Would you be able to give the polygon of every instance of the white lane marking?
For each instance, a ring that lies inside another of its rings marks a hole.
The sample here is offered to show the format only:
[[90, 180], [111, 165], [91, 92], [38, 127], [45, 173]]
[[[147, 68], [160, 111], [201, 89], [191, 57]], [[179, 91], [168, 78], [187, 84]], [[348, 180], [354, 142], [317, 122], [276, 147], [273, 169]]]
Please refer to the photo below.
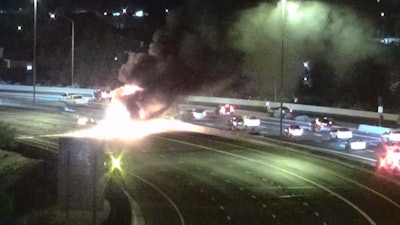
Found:
[[304, 181], [309, 183], [329, 193], [342, 201], [351, 207], [355, 210], [361, 215], [372, 225], [376, 225], [376, 222], [365, 212], [356, 205], [338, 193], [337, 193], [330, 189], [307, 178], [285, 169], [274, 166], [256, 159], [254, 159], [247, 157], [224, 151], [209, 147], [178, 140], [169, 138], [161, 137], [159, 137], [160, 139], [169, 140], [169, 141], [178, 143], [195, 147], [211, 151], [230, 156], [242, 159], [263, 165], [277, 170], [290, 175]]
[[170, 203], [177, 213], [180, 219], [181, 225], [185, 225], [185, 222], [182, 214], [177, 206], [170, 197], [161, 190], [155, 185], [152, 183], [151, 183], [143, 178], [140, 177], [134, 174], [127, 172], [125, 172], [137, 178], [143, 182], [147, 184], [153, 188], [157, 191]]
[[367, 190], [380, 197], [387, 201], [393, 205], [398, 208], [400, 208], [400, 205], [392, 200], [386, 196], [366, 186], [360, 183], [359, 183], [352, 179], [347, 178], [342, 176], [337, 176], [340, 177], [342, 179], [347, 181]]

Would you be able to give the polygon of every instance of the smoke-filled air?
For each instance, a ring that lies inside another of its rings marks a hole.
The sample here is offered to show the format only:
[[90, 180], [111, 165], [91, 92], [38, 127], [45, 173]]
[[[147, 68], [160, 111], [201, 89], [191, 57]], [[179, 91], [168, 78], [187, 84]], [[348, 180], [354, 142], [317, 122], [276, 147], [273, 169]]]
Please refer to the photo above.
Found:
[[[166, 25], [155, 32], [147, 52], [136, 53], [131, 51], [128, 61], [119, 69], [118, 79], [125, 84], [137, 85], [139, 89], [133, 94], [120, 96], [130, 112], [131, 117], [146, 119], [157, 117], [163, 113], [181, 97], [198, 93], [212, 95], [231, 85], [238, 76], [246, 77], [246, 87], [259, 96], [269, 96], [276, 92], [280, 77], [282, 65], [284, 65], [283, 81], [285, 93], [289, 95], [304, 72], [303, 62], [323, 57], [331, 64], [335, 75], [342, 76], [355, 62], [378, 53], [378, 46], [373, 40], [374, 33], [373, 25], [359, 17], [349, 9], [313, 1], [287, 2], [285, 14], [286, 18], [283, 24], [281, 6], [265, 3], [242, 5], [234, 1], [188, 1], [184, 10], [171, 12], [166, 19]], [[284, 49], [284, 59], [282, 64], [281, 57], [281, 50]], [[116, 90], [117, 95], [124, 92]], [[284, 48], [283, 47], [282, 37], [284, 37]]]
[[150, 119], [159, 116], [163, 113], [180, 98], [195, 93], [200, 90], [211, 90], [213, 85], [229, 76], [229, 71], [234, 69], [232, 65], [238, 65], [233, 62], [226, 62], [233, 57], [222, 57], [220, 51], [215, 49], [198, 34], [189, 29], [182, 21], [182, 15], [178, 12], [171, 12], [166, 19], [166, 25], [155, 32], [151, 43], [147, 52], [130, 52], [128, 61], [119, 68], [118, 80], [127, 85], [137, 85], [139, 88], [134, 93], [126, 94], [122, 94], [124, 87], [114, 91], [116, 97], [121, 99], [127, 107], [130, 112], [132, 118]]
[[[337, 6], [328, 5], [320, 2], [306, 1], [291, 2], [286, 3], [285, 20], [283, 24], [282, 8], [280, 4], [276, 5], [261, 3], [256, 7], [245, 10], [240, 13], [236, 22], [229, 33], [230, 42], [234, 48], [239, 50], [245, 54], [243, 69], [245, 73], [258, 83], [252, 87], [257, 90], [261, 86], [267, 94], [272, 92], [276, 83], [280, 83], [281, 66], [282, 36], [284, 48], [283, 79], [285, 93], [289, 92], [295, 86], [304, 70], [302, 62], [320, 57], [324, 57], [332, 66], [338, 76], [342, 76], [356, 61], [378, 53], [378, 45], [373, 41], [374, 31], [372, 23], [361, 18], [349, 9]], [[284, 26], [284, 33], [281, 32]]]

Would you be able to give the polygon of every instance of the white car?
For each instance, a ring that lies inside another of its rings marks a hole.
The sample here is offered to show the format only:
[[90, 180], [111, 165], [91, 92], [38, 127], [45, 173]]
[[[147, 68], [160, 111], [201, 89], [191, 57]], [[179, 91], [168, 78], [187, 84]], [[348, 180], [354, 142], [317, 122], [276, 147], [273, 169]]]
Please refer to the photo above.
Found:
[[204, 109], [193, 109], [192, 112], [193, 118], [196, 120], [201, 120], [205, 119], [206, 115], [206, 110]]
[[285, 128], [284, 133], [285, 131], [286, 136], [289, 137], [302, 136], [304, 131], [303, 132], [303, 128], [302, 128], [298, 125], [290, 125], [289, 127]]
[[392, 130], [391, 130], [382, 134], [382, 138], [384, 142], [400, 142], [400, 129], [394, 129]]
[[348, 128], [344, 127], [339, 127], [341, 128], [332, 128], [330, 132], [330, 139], [336, 140], [339, 139], [349, 139], [353, 137], [353, 135], [352, 131]]
[[80, 126], [92, 125], [96, 125], [97, 123], [93, 118], [83, 117], [79, 117], [77, 121], [77, 124]]
[[260, 131], [261, 129], [261, 120], [253, 116], [248, 117], [246, 116], [232, 116], [228, 121], [228, 128], [232, 130], [247, 130], [251, 133], [256, 133]]
[[361, 138], [352, 138], [348, 140], [347, 139], [345, 149], [348, 150], [362, 150], [366, 149], [367, 145], [366, 141]]
[[79, 95], [73, 94], [71, 95], [67, 93], [66, 93], [62, 95], [59, 100], [64, 103], [68, 105], [84, 105], [88, 104], [90, 98], [82, 96], [83, 95]]

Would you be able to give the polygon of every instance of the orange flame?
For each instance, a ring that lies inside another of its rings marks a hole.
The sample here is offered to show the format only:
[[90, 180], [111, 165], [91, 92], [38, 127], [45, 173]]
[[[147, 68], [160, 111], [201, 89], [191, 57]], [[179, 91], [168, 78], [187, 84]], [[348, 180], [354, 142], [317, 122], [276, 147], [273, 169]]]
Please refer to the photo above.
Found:
[[[68, 134], [69, 136], [78, 137], [86, 137], [104, 139], [120, 139], [129, 140], [141, 138], [148, 135], [157, 133], [173, 131], [182, 131], [201, 132], [203, 128], [201, 127], [180, 121], [175, 120], [158, 118], [159, 119], [145, 120], [132, 120], [129, 111], [119, 97], [121, 96], [130, 95], [143, 90], [143, 89], [135, 85], [126, 85], [117, 89], [112, 92], [113, 98], [106, 112], [106, 118], [98, 123], [97, 125], [90, 129], [81, 130]], [[141, 119], [146, 117], [147, 113], [145, 109], [141, 108], [139, 114]], [[154, 105], [146, 107], [149, 109], [161, 107], [156, 103]]]

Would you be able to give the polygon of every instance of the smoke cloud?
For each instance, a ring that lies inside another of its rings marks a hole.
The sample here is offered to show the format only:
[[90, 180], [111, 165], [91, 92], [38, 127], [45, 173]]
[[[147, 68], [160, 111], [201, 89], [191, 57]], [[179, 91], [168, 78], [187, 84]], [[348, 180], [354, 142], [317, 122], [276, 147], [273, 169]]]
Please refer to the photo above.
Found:
[[[336, 74], [341, 75], [359, 60], [376, 54], [380, 51], [377, 44], [373, 42], [375, 29], [371, 22], [358, 17], [355, 12], [345, 8], [312, 1], [300, 1], [296, 3], [287, 2], [284, 30], [284, 85], [287, 93], [296, 85], [304, 71], [301, 63], [319, 57], [324, 57], [332, 64]], [[233, 47], [239, 50], [245, 54], [243, 68], [248, 75], [252, 76], [252, 80], [255, 81], [254, 89], [261, 86], [268, 95], [274, 90], [273, 83], [278, 83], [280, 73], [282, 44], [282, 10], [280, 6], [264, 3], [241, 12], [235, 24], [230, 31], [229, 36]]]
[[[208, 43], [197, 33], [189, 29], [183, 24], [179, 13], [170, 13], [166, 20], [166, 25], [155, 32], [151, 43], [147, 52], [142, 53], [130, 52], [128, 61], [119, 68], [118, 80], [126, 84], [134, 84], [140, 86], [143, 90], [131, 95], [123, 96], [119, 96], [124, 102], [130, 112], [132, 117], [145, 119], [149, 119], [160, 115], [164, 112], [177, 100], [182, 97], [200, 90], [209, 89], [221, 80], [230, 76], [230, 71], [235, 69], [233, 65], [238, 64], [233, 62], [227, 62], [233, 57], [223, 57], [222, 51], [214, 48]], [[139, 116], [140, 109], [146, 112], [144, 116]]]
[[[155, 32], [147, 52], [130, 52], [128, 61], [119, 69], [118, 79], [125, 84], [135, 84], [143, 89], [132, 95], [122, 97], [133, 117], [148, 119], [159, 116], [180, 98], [190, 94], [195, 94], [199, 91], [211, 93], [215, 89], [223, 89], [231, 83], [233, 77], [242, 74], [250, 78], [248, 86], [254, 94], [269, 96], [276, 89], [280, 73], [282, 42], [282, 12], [280, 6], [266, 3], [259, 4], [240, 1], [187, 0], [184, 10], [170, 11], [166, 19], [166, 25]], [[318, 57], [323, 57], [332, 64], [336, 74], [341, 77], [355, 62], [378, 53], [380, 49], [373, 42], [374, 26], [368, 21], [362, 19], [349, 9], [312, 1], [300, 1], [296, 7], [291, 6], [292, 2], [288, 2], [284, 31], [284, 85], [285, 93], [289, 93], [304, 72], [302, 63]], [[139, 110], [147, 112], [144, 116], [140, 116]]]

